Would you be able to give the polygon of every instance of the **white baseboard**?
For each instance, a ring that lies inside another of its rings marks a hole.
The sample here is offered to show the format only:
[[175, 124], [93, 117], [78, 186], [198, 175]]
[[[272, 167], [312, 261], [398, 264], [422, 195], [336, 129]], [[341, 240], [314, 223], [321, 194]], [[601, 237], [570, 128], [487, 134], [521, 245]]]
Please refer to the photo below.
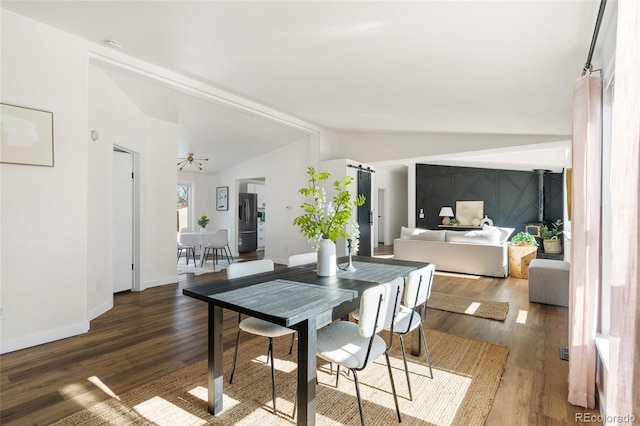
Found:
[[105, 313], [111, 309], [113, 308], [113, 298], [111, 298], [111, 299], [99, 306], [95, 308], [88, 312], [87, 313], [87, 321], [90, 321]]
[[28, 336], [18, 338], [7, 341], [0, 342], [0, 354], [7, 353], [62, 339], [86, 333], [89, 329], [89, 321], [85, 321], [70, 326], [44, 332]]
[[145, 282], [141, 284], [140, 292], [148, 288], [150, 288], [167, 284], [177, 283], [179, 279], [178, 280], [178, 275], [173, 275], [175, 276], [171, 276]]

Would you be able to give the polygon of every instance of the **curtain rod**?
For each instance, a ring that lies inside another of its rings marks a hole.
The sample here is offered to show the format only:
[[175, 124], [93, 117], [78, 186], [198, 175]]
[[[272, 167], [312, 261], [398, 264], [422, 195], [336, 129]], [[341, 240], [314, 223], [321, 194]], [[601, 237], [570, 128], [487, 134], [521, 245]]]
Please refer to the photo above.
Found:
[[591, 62], [594, 50], [598, 36], [604, 12], [607, 0], [601, 0], [594, 30], [590, 47], [586, 61], [583, 69], [582, 76], [584, 76], [587, 72], [591, 72], [593, 68]]

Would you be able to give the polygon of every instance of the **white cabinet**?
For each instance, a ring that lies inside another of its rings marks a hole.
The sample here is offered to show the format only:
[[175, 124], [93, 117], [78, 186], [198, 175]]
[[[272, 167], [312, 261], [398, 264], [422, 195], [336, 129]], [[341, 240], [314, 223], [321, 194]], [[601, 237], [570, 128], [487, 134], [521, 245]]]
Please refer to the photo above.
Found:
[[258, 221], [257, 240], [257, 248], [260, 249], [264, 249], [265, 247], [265, 241], [266, 223], [264, 222]]

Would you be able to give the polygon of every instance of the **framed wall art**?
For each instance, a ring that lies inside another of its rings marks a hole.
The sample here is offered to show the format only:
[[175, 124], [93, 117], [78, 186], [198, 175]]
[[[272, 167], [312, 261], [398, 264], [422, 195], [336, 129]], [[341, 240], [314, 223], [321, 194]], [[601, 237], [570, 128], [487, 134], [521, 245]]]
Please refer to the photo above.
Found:
[[228, 187], [224, 186], [226, 187], [217, 187], [216, 204], [216, 210], [220, 211], [224, 211], [228, 210]]
[[5, 163], [54, 167], [53, 137], [53, 113], [29, 108], [5, 104], [0, 104], [0, 162]]
[[460, 225], [464, 225], [479, 226], [484, 215], [484, 201], [456, 201], [456, 218], [460, 221]]

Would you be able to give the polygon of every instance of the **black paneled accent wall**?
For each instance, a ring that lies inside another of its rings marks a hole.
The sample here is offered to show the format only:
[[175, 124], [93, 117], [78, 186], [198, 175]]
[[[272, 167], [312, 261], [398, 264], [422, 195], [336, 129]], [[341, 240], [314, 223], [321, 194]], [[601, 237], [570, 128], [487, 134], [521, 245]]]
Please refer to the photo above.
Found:
[[[443, 220], [438, 214], [442, 206], [449, 206], [456, 210], [456, 201], [484, 201], [484, 213], [493, 220], [495, 226], [513, 227], [517, 232], [524, 229], [525, 224], [538, 222], [538, 204], [539, 182], [537, 172], [476, 168], [441, 166], [416, 164], [416, 227], [436, 230]], [[544, 181], [545, 208], [543, 217], [546, 222], [563, 218], [563, 184], [562, 173], [546, 173]], [[420, 208], [424, 211], [424, 219], [419, 218]]]

